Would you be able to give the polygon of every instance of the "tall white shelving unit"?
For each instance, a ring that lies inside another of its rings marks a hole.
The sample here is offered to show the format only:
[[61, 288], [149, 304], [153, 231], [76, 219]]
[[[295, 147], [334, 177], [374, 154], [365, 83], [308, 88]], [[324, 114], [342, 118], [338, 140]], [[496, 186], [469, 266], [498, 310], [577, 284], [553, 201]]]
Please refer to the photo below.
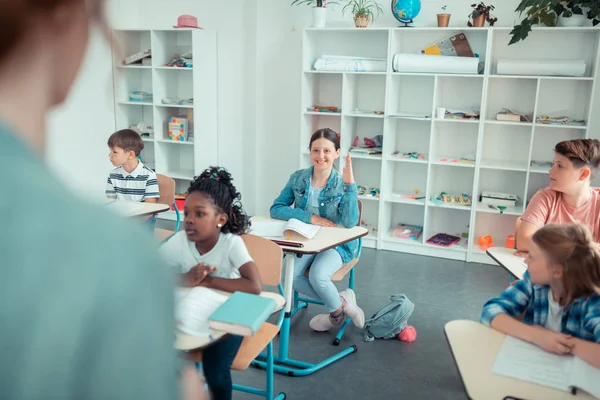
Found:
[[[371, 137], [384, 134], [383, 154], [379, 156], [352, 156], [355, 179], [359, 186], [380, 187], [380, 198], [363, 197], [363, 221], [373, 229], [363, 242], [367, 247], [476, 262], [493, 262], [476, 244], [477, 237], [491, 235], [496, 246], [504, 246], [507, 235], [514, 233], [516, 219], [523, 213], [526, 203], [537, 190], [548, 185], [548, 170], [530, 167], [531, 160], [552, 160], [554, 145], [564, 139], [599, 137], [588, 130], [593, 105], [598, 63], [600, 28], [535, 28], [525, 41], [508, 47], [510, 28], [463, 28], [308, 29], [304, 30], [303, 53], [300, 167], [310, 167], [308, 144], [310, 136], [317, 128], [329, 127], [341, 133], [341, 156], [337, 167], [341, 170], [354, 137]], [[395, 53], [419, 53], [421, 49], [460, 32], [465, 32], [472, 49], [486, 62], [483, 74], [393, 73], [392, 58]], [[584, 59], [588, 68], [584, 77], [511, 76], [497, 75], [498, 59], [523, 60], [564, 59]], [[314, 62], [320, 55], [331, 55], [386, 58], [387, 72], [324, 72], [312, 70]], [[530, 123], [496, 121], [494, 116], [503, 108], [509, 108], [538, 115], [557, 113], [588, 121], [586, 126], [552, 126]], [[516, 193], [521, 200], [502, 214], [477, 202], [482, 191]], [[441, 119], [434, 118], [436, 107], [460, 109], [480, 107], [480, 121]], [[468, 233], [468, 238], [448, 248], [425, 244], [426, 239], [440, 232], [456, 234]], [[393, 238], [390, 231], [399, 223], [422, 225], [424, 230], [419, 240]], [[473, 207], [454, 206], [432, 200], [442, 192], [455, 194], [466, 193], [473, 196]], [[307, 108], [316, 104], [338, 106], [343, 111], [339, 114], [309, 112]], [[394, 151], [423, 153], [426, 160], [403, 159], [391, 156]], [[398, 118], [393, 115], [402, 112], [422, 113], [433, 118]], [[411, 194], [415, 189], [426, 197], [422, 200], [407, 200], [401, 196]], [[474, 163], [448, 163], [441, 159], [476, 158]], [[354, 113], [353, 109], [384, 110], [384, 115]]]
[[[215, 32], [195, 29], [171, 29], [167, 30], [113, 30], [114, 54], [130, 55], [151, 48], [152, 64], [147, 66], [135, 64], [126, 66], [121, 64], [121, 58], [114, 57], [113, 67], [115, 106], [115, 130], [134, 126], [141, 122], [154, 127], [154, 136], [143, 138], [145, 147], [141, 155], [144, 163], [159, 173], [169, 176], [175, 180], [177, 193], [182, 193], [186, 191], [192, 179], [208, 166], [218, 164], [217, 153], [217, 38]], [[193, 121], [189, 128], [193, 135], [193, 140], [180, 142], [169, 139], [167, 121], [171, 116], [180, 116]], [[164, 67], [175, 56], [189, 51], [193, 52], [193, 68]], [[129, 95], [134, 89], [153, 94], [152, 102], [129, 102]], [[193, 103], [176, 105], [162, 104], [162, 98], [193, 99]], [[175, 212], [159, 213], [159, 218], [174, 220]]]

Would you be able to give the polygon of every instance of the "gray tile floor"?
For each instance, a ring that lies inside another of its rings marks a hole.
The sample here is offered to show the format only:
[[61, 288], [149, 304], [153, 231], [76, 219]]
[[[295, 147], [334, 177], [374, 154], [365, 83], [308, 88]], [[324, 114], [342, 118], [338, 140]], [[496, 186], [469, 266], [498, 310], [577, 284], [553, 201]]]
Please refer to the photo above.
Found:
[[[369, 343], [363, 342], [361, 333], [353, 327], [349, 329], [340, 346], [358, 345], [358, 352], [312, 375], [305, 377], [289, 377], [275, 374], [275, 391], [284, 391], [290, 399], [466, 399], [465, 394], [446, 342], [443, 329], [446, 322], [456, 319], [478, 319], [482, 304], [490, 297], [499, 294], [508, 284], [507, 274], [499, 267], [384, 251], [365, 249], [356, 270], [356, 295], [359, 304], [369, 316], [387, 302], [390, 294], [405, 293], [416, 306], [409, 323], [417, 329], [417, 340], [412, 343], [403, 343], [397, 340], [380, 340]], [[300, 312], [293, 318], [289, 356], [313, 363], [335, 352], [339, 349], [331, 345], [332, 333], [317, 333], [310, 330], [307, 324], [311, 317], [323, 310], [318, 306], [312, 305]], [[264, 387], [264, 371], [251, 368], [245, 371], [233, 373], [235, 383]], [[234, 392], [234, 399], [258, 399], [252, 395]], [[347, 281], [340, 284], [340, 289], [347, 285]]]

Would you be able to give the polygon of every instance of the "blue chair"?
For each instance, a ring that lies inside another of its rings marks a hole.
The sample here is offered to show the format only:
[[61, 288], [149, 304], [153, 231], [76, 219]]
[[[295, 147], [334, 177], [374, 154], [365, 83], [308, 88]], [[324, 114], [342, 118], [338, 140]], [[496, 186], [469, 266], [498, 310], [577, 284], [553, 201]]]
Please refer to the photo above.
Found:
[[[286, 398], [285, 392], [274, 395], [273, 381], [274, 377], [274, 361], [272, 341], [279, 332], [280, 324], [276, 325], [267, 322], [251, 337], [245, 337], [232, 365], [233, 370], [243, 370], [247, 369], [263, 349], [267, 348], [266, 359], [266, 385], [265, 390], [234, 384], [234, 390], [262, 396], [269, 400], [281, 400]], [[270, 240], [246, 233], [242, 238], [252, 258], [257, 266], [263, 284], [276, 287], [281, 285], [282, 265], [283, 252], [279, 246]], [[279, 306], [279, 311], [283, 309], [284, 304]], [[280, 312], [280, 321], [283, 317], [283, 312]]]
[[[358, 263], [362, 249], [362, 238], [358, 238], [359, 242], [357, 253], [354, 259], [340, 268], [332, 277], [332, 282], [338, 282], [343, 280], [345, 276], [349, 273], [349, 283], [348, 287], [354, 291], [355, 285], [355, 275], [354, 266]], [[291, 313], [292, 318], [299, 310], [307, 307], [309, 303], [321, 305], [325, 304], [321, 300], [317, 300], [308, 298], [300, 297], [298, 292], [294, 291], [294, 306]], [[333, 345], [339, 346], [342, 338], [348, 326], [352, 321], [348, 317], [340, 328], [336, 336], [333, 341]], [[362, 220], [362, 201], [358, 200], [359, 214], [359, 225]], [[283, 288], [280, 286], [280, 292], [282, 293]], [[308, 275], [309, 269], [304, 273]]]

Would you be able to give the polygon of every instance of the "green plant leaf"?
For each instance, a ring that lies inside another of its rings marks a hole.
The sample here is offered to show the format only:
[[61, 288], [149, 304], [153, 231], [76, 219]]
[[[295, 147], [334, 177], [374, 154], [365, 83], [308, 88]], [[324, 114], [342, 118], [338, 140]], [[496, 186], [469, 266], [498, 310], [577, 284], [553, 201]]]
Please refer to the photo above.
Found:
[[574, 6], [572, 9], [572, 13], [575, 15], [583, 15], [583, 9], [578, 6]]
[[570, 18], [573, 14], [573, 12], [572, 11], [567, 9], [563, 12], [562, 16], [566, 18]]
[[529, 19], [525, 19], [518, 25], [514, 26], [513, 30], [509, 33], [512, 37], [509, 43], [509, 45], [513, 44], [525, 39], [531, 31], [531, 23]]

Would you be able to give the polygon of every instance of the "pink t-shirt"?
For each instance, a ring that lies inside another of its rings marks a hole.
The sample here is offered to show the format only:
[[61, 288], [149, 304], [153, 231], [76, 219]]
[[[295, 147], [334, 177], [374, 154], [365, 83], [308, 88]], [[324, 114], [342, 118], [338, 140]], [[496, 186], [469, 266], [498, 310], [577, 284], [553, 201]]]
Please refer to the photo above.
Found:
[[600, 188], [591, 188], [591, 198], [586, 204], [580, 207], [576, 208], [571, 207], [563, 201], [561, 193], [549, 188], [544, 188], [536, 192], [521, 219], [537, 226], [541, 227], [549, 223], [556, 223], [565, 224], [582, 223], [588, 226], [592, 233], [595, 242], [600, 242]]

